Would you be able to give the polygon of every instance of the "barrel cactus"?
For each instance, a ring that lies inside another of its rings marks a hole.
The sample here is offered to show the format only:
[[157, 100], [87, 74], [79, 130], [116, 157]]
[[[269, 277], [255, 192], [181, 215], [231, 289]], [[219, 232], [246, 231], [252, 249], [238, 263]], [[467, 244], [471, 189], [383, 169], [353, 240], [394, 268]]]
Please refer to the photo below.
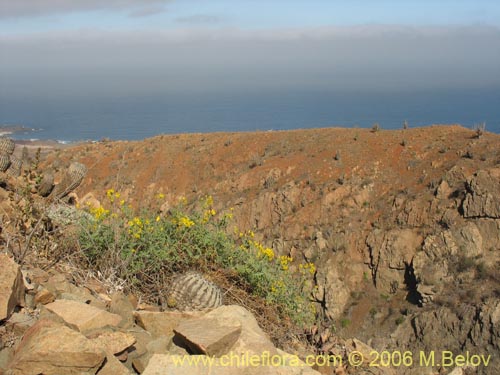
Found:
[[223, 304], [222, 290], [217, 285], [207, 279], [200, 273], [194, 271], [190, 271], [176, 277], [173, 281], [168, 290], [165, 308], [183, 311], [202, 311], [219, 307]]

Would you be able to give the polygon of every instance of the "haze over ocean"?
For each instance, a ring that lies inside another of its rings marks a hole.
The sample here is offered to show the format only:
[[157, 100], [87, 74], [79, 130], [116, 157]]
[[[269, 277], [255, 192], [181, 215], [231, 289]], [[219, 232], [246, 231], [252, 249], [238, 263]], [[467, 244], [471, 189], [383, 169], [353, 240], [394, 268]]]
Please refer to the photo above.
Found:
[[405, 119], [412, 126], [458, 123], [468, 128], [485, 121], [487, 130], [500, 133], [500, 2], [488, 0], [356, 0], [276, 0], [262, 1], [240, 0], [75, 0], [0, 0], [0, 125], [21, 125], [42, 130], [17, 137], [71, 141], [90, 139], [140, 139], [158, 134], [188, 132], [273, 130], [336, 126], [349, 127], [370, 127], [376, 122], [386, 129], [400, 128]]
[[39, 131], [14, 134], [15, 139], [48, 139], [65, 141], [96, 140], [106, 138], [128, 140], [137, 140], [160, 134], [195, 132], [277, 130], [338, 126], [343, 127], [371, 127], [376, 121], [384, 129], [400, 129], [405, 119], [411, 127], [435, 124], [448, 124], [457, 123], [469, 128], [485, 121], [487, 131], [500, 133], [500, 90], [478, 90], [467, 92], [369, 93], [296, 92], [289, 91], [281, 92], [186, 94], [170, 94], [138, 97], [130, 96], [116, 96], [105, 98], [1, 98], [0, 113], [0, 124], [21, 124]]

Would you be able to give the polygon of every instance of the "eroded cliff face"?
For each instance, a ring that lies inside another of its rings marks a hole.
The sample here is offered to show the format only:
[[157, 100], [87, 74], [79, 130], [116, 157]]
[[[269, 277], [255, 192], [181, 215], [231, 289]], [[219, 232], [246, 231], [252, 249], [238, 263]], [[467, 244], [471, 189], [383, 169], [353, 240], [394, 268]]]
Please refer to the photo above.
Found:
[[[481, 373], [497, 373], [500, 369], [500, 274], [500, 136], [487, 133], [478, 139], [473, 131], [455, 125], [394, 131], [371, 132], [365, 129], [324, 129], [282, 132], [199, 134], [157, 137], [140, 142], [118, 142], [85, 144], [49, 157], [47, 161], [53, 165], [58, 157], [62, 166], [70, 160], [82, 162], [89, 167], [88, 176], [77, 192], [80, 199], [104, 199], [106, 188], [121, 190], [123, 197], [138, 206], [154, 204], [157, 193], [165, 194], [162, 210], [174, 206], [181, 196], [192, 202], [205, 195], [212, 195], [219, 212], [233, 207], [234, 226], [255, 231], [257, 238], [280, 254], [315, 262], [317, 266], [315, 300], [326, 323], [337, 327], [337, 335], [361, 338], [377, 349], [449, 350], [459, 354], [466, 350], [493, 355], [488, 368], [476, 369]], [[329, 344], [319, 341], [327, 351]]]

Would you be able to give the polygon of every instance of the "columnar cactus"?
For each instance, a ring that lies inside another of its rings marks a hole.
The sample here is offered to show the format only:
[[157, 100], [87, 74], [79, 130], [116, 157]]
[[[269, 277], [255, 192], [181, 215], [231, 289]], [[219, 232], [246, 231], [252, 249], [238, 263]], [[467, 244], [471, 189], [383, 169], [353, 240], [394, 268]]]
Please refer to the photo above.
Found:
[[22, 160], [18, 159], [18, 158], [11, 155], [10, 158], [10, 165], [7, 170], [6, 173], [11, 176], [14, 177], [18, 177], [21, 175], [22, 167]]
[[5, 153], [0, 153], [0, 172], [5, 172], [9, 167], [11, 162], [10, 159], [9, 155]]
[[53, 191], [52, 196], [56, 199], [60, 199], [64, 197], [78, 187], [82, 181], [87, 171], [86, 165], [76, 162], [72, 162], [60, 183], [56, 185]]

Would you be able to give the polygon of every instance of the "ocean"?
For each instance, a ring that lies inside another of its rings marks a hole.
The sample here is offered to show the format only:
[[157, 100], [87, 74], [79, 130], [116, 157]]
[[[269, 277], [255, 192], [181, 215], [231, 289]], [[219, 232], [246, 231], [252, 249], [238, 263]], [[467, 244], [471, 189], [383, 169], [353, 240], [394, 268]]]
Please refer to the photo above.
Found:
[[332, 127], [353, 127], [368, 128], [377, 122], [382, 129], [399, 129], [406, 120], [411, 128], [436, 124], [459, 124], [471, 128], [477, 124], [485, 123], [487, 131], [500, 133], [500, 88], [488, 90], [464, 90], [433, 92], [391, 93], [333, 92], [309, 90], [261, 92], [217, 93], [172, 93], [136, 96], [124, 94], [112, 97], [61, 96], [53, 95], [45, 97], [17, 98], [0, 92], [0, 126], [20, 125], [33, 130], [14, 133], [11, 137], [19, 139], [55, 140], [69, 142], [109, 138], [115, 140], [138, 140], [161, 134], [200, 132], [274, 130]]

